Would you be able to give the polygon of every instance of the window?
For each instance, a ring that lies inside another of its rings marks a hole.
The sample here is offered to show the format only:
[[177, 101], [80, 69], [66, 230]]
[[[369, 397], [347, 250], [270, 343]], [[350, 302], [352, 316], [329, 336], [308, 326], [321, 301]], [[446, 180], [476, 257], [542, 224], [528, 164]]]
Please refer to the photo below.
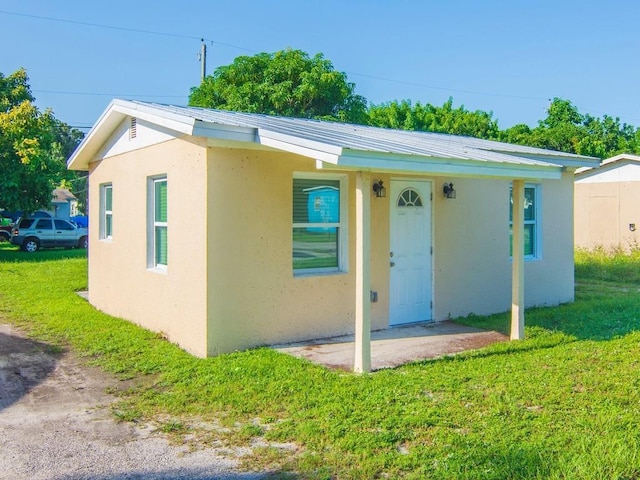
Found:
[[52, 219], [48, 218], [42, 218], [38, 220], [36, 224], [35, 229], [52, 230], [53, 230], [53, 224]]
[[55, 219], [54, 221], [56, 230], [60, 230], [71, 231], [75, 230], [73, 226], [68, 222], [64, 220], [59, 219]]
[[101, 239], [111, 239], [113, 234], [113, 224], [112, 201], [112, 184], [104, 184], [100, 186], [100, 220], [99, 231]]
[[167, 207], [167, 177], [157, 177], [149, 179], [149, 218], [148, 245], [148, 262], [150, 267], [155, 267], [166, 268], [168, 262]]
[[338, 175], [295, 174], [293, 180], [293, 224], [292, 234], [293, 244], [292, 261], [294, 274], [300, 274], [344, 271], [346, 264], [346, 203], [344, 199], [346, 188], [346, 177]]
[[[539, 258], [541, 253], [539, 238], [540, 229], [539, 228], [539, 207], [540, 201], [539, 186], [535, 185], [525, 185], [524, 194], [524, 253], [526, 258]], [[510, 256], [512, 256], [512, 241], [513, 203], [512, 190], [510, 187], [510, 206], [509, 210], [510, 218]]]
[[397, 202], [397, 207], [421, 207], [423, 206], [421, 198], [417, 191], [411, 188], [406, 188], [400, 195]]

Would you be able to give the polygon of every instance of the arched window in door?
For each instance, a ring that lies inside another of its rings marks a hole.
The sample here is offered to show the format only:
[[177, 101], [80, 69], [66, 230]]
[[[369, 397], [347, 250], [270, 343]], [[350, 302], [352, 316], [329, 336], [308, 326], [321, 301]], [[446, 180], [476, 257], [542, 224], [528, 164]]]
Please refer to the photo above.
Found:
[[397, 207], [422, 207], [423, 203], [421, 198], [419, 194], [415, 189], [411, 188], [407, 188], [401, 192], [398, 198], [397, 203]]

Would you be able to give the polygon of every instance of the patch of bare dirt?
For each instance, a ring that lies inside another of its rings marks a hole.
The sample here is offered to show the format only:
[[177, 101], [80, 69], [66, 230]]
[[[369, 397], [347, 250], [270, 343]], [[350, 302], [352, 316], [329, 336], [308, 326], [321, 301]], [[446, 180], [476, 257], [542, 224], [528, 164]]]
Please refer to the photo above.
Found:
[[172, 479], [176, 478], [215, 479], [225, 478], [234, 479], [262, 478], [262, 475], [242, 473], [237, 470], [237, 458], [222, 455], [215, 448], [192, 451], [186, 446], [172, 445], [150, 427], [116, 422], [108, 407], [117, 399], [106, 392], [111, 388], [118, 387], [119, 381], [98, 369], [89, 367], [70, 351], [60, 352], [50, 345], [29, 339], [13, 327], [0, 323], [0, 453], [0, 479], [69, 479]]

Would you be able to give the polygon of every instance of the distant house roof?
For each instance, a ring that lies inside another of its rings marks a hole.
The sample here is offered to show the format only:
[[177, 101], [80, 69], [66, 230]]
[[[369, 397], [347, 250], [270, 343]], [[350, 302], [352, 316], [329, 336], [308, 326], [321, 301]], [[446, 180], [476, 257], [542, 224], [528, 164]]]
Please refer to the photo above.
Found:
[[599, 159], [543, 149], [460, 136], [425, 132], [398, 130], [325, 121], [216, 110], [196, 107], [185, 107], [114, 99], [68, 161], [69, 168], [85, 170], [112, 133], [127, 116], [155, 124], [176, 132], [176, 136], [188, 135], [208, 138], [208, 145], [287, 151], [317, 160], [317, 166], [353, 170], [367, 170], [448, 175], [524, 178], [559, 178], [563, 169], [598, 165]]
[[633, 163], [640, 164], [640, 156], [629, 154], [620, 154], [601, 161], [600, 165], [584, 167], [577, 169], [575, 173], [577, 178], [585, 175], [595, 173], [596, 170], [601, 171], [608, 170], [624, 164]]
[[68, 189], [58, 188], [53, 190], [52, 197], [52, 203], [67, 203], [77, 199]]

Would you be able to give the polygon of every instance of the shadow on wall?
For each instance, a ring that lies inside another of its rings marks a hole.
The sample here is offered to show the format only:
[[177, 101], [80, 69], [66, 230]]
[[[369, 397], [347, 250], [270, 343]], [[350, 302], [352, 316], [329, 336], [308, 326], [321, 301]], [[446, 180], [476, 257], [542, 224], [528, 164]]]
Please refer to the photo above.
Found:
[[57, 360], [51, 345], [0, 332], [0, 412], [19, 400], [31, 389], [46, 379], [56, 366]]

